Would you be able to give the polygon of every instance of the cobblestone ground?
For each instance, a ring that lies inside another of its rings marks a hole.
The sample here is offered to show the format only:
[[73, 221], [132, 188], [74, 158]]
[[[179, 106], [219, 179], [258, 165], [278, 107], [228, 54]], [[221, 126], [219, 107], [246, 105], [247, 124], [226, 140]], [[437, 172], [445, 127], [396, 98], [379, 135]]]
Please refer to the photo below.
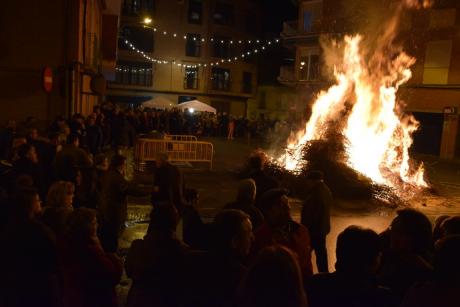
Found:
[[[256, 143], [249, 144], [245, 141], [238, 140], [230, 141], [223, 139], [209, 139], [214, 145], [215, 152], [213, 169], [209, 170], [207, 165], [182, 166], [187, 187], [196, 189], [199, 193], [199, 202], [198, 209], [205, 220], [210, 221], [216, 212], [235, 197], [238, 182], [237, 173], [242, 167], [248, 154], [257, 147], [264, 147]], [[425, 163], [428, 178], [435, 184], [440, 195], [417, 197], [410, 202], [412, 206], [424, 212], [433, 220], [440, 214], [460, 214], [460, 163], [446, 162], [430, 156], [419, 156]], [[330, 270], [334, 270], [335, 258], [335, 242], [339, 233], [352, 224], [371, 228], [379, 232], [387, 228], [395, 214], [394, 210], [385, 208], [361, 210], [347, 210], [335, 208], [332, 212], [331, 223], [331, 232], [327, 238], [328, 253]], [[120, 240], [120, 246], [123, 254], [125, 253], [134, 239], [142, 238], [146, 232], [149, 212], [151, 208], [149, 204], [149, 198], [129, 198], [129, 226]], [[124, 306], [131, 281], [125, 276], [118, 290], [120, 301], [120, 306]], [[152, 182], [151, 173], [136, 173], [134, 177], [141, 182], [148, 184]], [[300, 212], [300, 201], [292, 199], [291, 203], [294, 217], [298, 221]], [[354, 207], [343, 202], [341, 207]]]

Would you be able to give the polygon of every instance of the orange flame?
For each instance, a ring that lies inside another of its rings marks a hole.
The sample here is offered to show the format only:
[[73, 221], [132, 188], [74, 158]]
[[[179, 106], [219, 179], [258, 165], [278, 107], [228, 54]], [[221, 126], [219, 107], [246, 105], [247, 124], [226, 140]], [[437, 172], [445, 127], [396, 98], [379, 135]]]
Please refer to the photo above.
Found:
[[[276, 160], [288, 170], [297, 171], [302, 167], [302, 152], [305, 145], [308, 141], [322, 139], [330, 121], [336, 121], [347, 113], [346, 122], [341, 132], [346, 138], [346, 157], [344, 162], [349, 166], [377, 183], [387, 185], [397, 190], [401, 190], [401, 182], [416, 187], [429, 187], [424, 178], [424, 170], [421, 164], [417, 170], [412, 170], [410, 166], [409, 148], [412, 144], [412, 134], [418, 129], [418, 123], [412, 116], [402, 114], [399, 110], [396, 94], [399, 87], [410, 79], [412, 74], [409, 68], [415, 63], [415, 59], [401, 52], [392, 60], [385, 59], [385, 52], [375, 52], [370, 61], [366, 61], [364, 53], [361, 49], [362, 35], [346, 36], [344, 40], [344, 49], [340, 67], [335, 67], [335, 74], [336, 83], [326, 91], [321, 92], [312, 106], [312, 114], [305, 128], [288, 141], [287, 152]], [[375, 67], [381, 67], [380, 71], [375, 71]]]

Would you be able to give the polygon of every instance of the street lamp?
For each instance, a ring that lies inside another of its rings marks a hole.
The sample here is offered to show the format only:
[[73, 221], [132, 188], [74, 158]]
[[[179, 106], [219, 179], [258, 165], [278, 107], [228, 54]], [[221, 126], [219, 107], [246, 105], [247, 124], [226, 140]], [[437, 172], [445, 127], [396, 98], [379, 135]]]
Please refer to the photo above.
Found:
[[152, 19], [148, 17], [144, 18], [144, 24], [147, 24], [148, 25], [152, 23]]

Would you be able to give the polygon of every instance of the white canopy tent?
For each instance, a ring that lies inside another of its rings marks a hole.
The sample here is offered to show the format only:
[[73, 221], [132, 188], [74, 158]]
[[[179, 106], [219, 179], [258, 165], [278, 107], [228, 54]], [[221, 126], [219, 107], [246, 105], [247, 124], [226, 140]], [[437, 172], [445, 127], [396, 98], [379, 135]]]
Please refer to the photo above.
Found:
[[205, 103], [201, 102], [197, 100], [191, 100], [178, 105], [176, 106], [182, 110], [188, 109], [189, 111], [193, 112], [197, 111], [198, 112], [205, 112], [216, 113], [216, 109], [209, 105]]
[[142, 103], [142, 107], [145, 108], [164, 109], [170, 109], [178, 105], [175, 104], [175, 103], [164, 97], [160, 96], [158, 96]]

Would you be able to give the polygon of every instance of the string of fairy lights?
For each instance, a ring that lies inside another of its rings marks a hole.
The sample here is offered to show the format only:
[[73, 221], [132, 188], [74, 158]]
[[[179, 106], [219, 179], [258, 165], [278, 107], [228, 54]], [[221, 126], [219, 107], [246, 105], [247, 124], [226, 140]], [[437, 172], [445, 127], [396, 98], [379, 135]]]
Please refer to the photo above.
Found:
[[[247, 57], [253, 56], [280, 42], [279, 39], [268, 40], [263, 43], [260, 43], [260, 40], [255, 40], [259, 42], [257, 46], [251, 50], [243, 52], [239, 56], [225, 58], [212, 62], [202, 62], [191, 64], [187, 64], [174, 60], [170, 60], [154, 58], [150, 56], [143, 51], [138, 48], [131, 42], [127, 39], [122, 40], [130, 49], [134, 51], [147, 60], [154, 63], [159, 64], [170, 64], [178, 66], [178, 67], [193, 68], [212, 66], [217, 66], [221, 64], [228, 63], [232, 63], [246, 58]], [[165, 31], [164, 35], [167, 35], [167, 32]], [[223, 39], [220, 43], [224, 43]]]
[[183, 63], [175, 60], [170, 60], [154, 58], [147, 54], [143, 51], [138, 48], [132, 43], [128, 39], [124, 39], [124, 43], [131, 49], [147, 60], [153, 63], [160, 64], [170, 64], [178, 66], [178, 67], [193, 68], [212, 66], [216, 66], [220, 64], [228, 63], [232, 63], [250, 56], [256, 55], [261, 52], [265, 50], [269, 47], [279, 43], [279, 39], [270, 40], [266, 41], [266, 44], [259, 45], [252, 50], [243, 52], [239, 55], [234, 57], [230, 57], [212, 62], [202, 62], [198, 63], [190, 64]]
[[195, 41], [199, 41], [202, 43], [212, 43], [217, 42], [217, 43], [234, 45], [259, 44], [267, 44], [270, 40], [252, 39], [230, 39], [218, 37], [212, 37], [208, 40], [202, 37], [198, 34], [182, 34], [172, 33], [165, 30], [154, 27], [143, 25], [143, 28], [150, 29], [154, 31], [155, 33], [159, 33], [166, 37], [170, 37], [175, 39], [182, 38], [186, 40], [190, 38]]

